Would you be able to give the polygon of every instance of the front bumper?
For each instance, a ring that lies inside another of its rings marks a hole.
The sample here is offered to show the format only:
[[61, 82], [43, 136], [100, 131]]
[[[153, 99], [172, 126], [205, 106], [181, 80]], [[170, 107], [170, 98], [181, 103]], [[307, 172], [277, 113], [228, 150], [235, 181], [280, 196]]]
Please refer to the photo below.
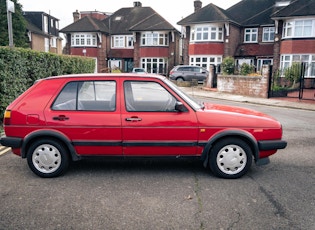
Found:
[[283, 149], [287, 146], [287, 142], [282, 140], [268, 140], [264, 141], [258, 141], [258, 147], [260, 151], [267, 151], [272, 150]]

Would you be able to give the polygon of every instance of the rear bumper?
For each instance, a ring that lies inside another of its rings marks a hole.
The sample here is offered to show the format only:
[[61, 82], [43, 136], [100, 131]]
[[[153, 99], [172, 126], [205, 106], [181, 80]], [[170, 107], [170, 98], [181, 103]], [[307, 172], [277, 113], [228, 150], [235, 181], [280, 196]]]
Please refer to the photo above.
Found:
[[13, 148], [21, 148], [22, 144], [22, 138], [13, 137], [9, 137], [3, 136], [0, 138], [0, 144], [3, 146], [5, 146]]
[[258, 143], [258, 147], [260, 151], [267, 151], [272, 150], [283, 149], [287, 146], [287, 142], [282, 140], [269, 140], [267, 141], [259, 141]]

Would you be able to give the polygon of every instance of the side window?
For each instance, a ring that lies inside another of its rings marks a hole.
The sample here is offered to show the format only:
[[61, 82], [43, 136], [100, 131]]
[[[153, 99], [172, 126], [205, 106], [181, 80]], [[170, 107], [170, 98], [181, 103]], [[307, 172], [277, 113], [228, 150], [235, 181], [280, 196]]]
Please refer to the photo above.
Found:
[[176, 99], [163, 87], [159, 84], [155, 82], [126, 81], [124, 82], [125, 104], [127, 111], [135, 111], [166, 112], [175, 111]]
[[116, 111], [116, 81], [85, 81], [83, 82], [72, 82], [67, 84], [63, 89], [55, 101], [52, 107], [53, 110], [75, 110], [98, 111]]
[[62, 90], [55, 101], [52, 107], [53, 110], [76, 110], [77, 108], [77, 102], [76, 98], [77, 92], [77, 87], [78, 83], [76, 82], [70, 82], [72, 83], [68, 83]]

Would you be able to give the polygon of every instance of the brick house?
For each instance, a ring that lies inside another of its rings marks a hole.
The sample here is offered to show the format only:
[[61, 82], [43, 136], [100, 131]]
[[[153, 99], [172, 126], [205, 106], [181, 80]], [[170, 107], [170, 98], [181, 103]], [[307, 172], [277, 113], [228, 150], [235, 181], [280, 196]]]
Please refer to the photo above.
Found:
[[[83, 16], [81, 11], [80, 19], [62, 29], [61, 32], [65, 33], [67, 38], [66, 49], [66, 54], [79, 55], [83, 55], [96, 58], [98, 64], [97, 71], [100, 72], [115, 69], [119, 69], [124, 72], [130, 72], [133, 67], [140, 67], [145, 68], [147, 72], [153, 73], [157, 73], [166, 75], [173, 66], [179, 64], [180, 60], [179, 54], [180, 52], [180, 33], [169, 23], [150, 7], [143, 7], [141, 2], [134, 2], [133, 7], [122, 8], [110, 15], [108, 15], [103, 19], [98, 19], [92, 15], [87, 15]], [[85, 36], [91, 36], [96, 40], [88, 43], [79, 38]]]
[[315, 78], [315, 0], [243, 0], [226, 10], [220, 8], [213, 4], [203, 7], [200, 0], [194, 1], [195, 12], [177, 23], [182, 26], [183, 38], [183, 59], [185, 64], [199, 65], [208, 68], [210, 64], [219, 65], [224, 57], [231, 56], [235, 58], [237, 64], [247, 63], [255, 66], [257, 71], [260, 71], [263, 64], [273, 64], [274, 70], [285, 68], [289, 66], [295, 61], [305, 61], [310, 65], [306, 77]]
[[315, 0], [299, 0], [297, 1], [293, 1], [288, 5], [272, 15], [272, 18], [275, 22], [276, 26], [275, 37], [274, 62], [280, 69], [284, 69], [296, 62], [302, 62], [306, 63], [305, 80], [305, 84], [306, 88], [315, 88]]
[[56, 18], [44, 12], [40, 12], [24, 11], [23, 15], [27, 23], [26, 27], [30, 45], [30, 48], [34, 50], [46, 52], [50, 52], [58, 54], [62, 54], [62, 39], [59, 35], [59, 19]]

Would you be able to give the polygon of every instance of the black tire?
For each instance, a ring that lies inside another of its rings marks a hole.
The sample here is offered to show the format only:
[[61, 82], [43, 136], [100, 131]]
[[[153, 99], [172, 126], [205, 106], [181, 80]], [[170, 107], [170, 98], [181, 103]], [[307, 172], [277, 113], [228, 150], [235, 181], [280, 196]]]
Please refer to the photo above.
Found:
[[250, 169], [252, 162], [252, 151], [250, 147], [247, 143], [240, 139], [236, 138], [227, 138], [222, 140], [221, 140], [214, 145], [210, 152], [209, 163], [210, 168], [215, 176], [228, 179], [234, 179], [242, 177]]
[[30, 148], [28, 149], [27, 156], [27, 161], [30, 168], [35, 174], [41, 177], [45, 178], [49, 178], [56, 177], [64, 173], [67, 169], [69, 165], [69, 156], [68, 152], [60, 142], [50, 139], [40, 139], [31, 144]]
[[176, 82], [179, 83], [184, 82], [184, 78], [182, 77], [178, 77], [177, 79], [176, 77]]

